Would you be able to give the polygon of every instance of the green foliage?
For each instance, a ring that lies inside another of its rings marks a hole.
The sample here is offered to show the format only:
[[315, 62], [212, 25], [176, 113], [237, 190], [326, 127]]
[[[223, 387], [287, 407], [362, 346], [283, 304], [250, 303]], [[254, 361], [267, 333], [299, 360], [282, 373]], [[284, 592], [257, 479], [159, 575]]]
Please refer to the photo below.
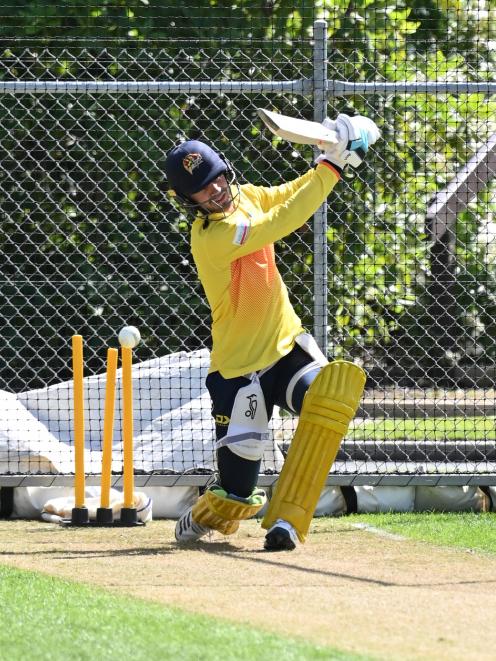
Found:
[[[273, 184], [299, 175], [313, 156], [310, 149], [297, 150], [283, 141], [268, 141], [256, 118], [255, 107], [272, 105], [281, 111], [312, 118], [312, 99], [287, 94], [269, 98], [265, 95], [186, 95], [169, 97], [142, 95], [28, 95], [2, 97], [3, 121], [0, 127], [2, 232], [0, 246], [7, 259], [0, 291], [6, 303], [2, 310], [8, 343], [3, 386], [15, 390], [68, 377], [67, 339], [74, 330], [88, 338], [90, 370], [102, 369], [102, 342], [112, 342], [121, 323], [135, 323], [145, 330], [139, 359], [162, 353], [209, 344], [209, 315], [189, 256], [187, 223], [168, 205], [161, 190], [163, 155], [180, 136], [207, 138], [232, 159], [243, 180]], [[2, 9], [0, 75], [3, 80], [290, 80], [312, 76], [312, 25], [317, 17], [329, 20], [329, 78], [348, 81], [493, 80], [496, 55], [488, 44], [495, 33], [491, 19], [479, 18], [472, 0], [398, 0], [324, 0], [320, 2], [199, 0], [192, 5], [149, 0], [103, 0], [84, 6], [74, 0], [56, 4], [26, 0]], [[423, 297], [430, 270], [430, 250], [424, 219], [427, 202], [468, 159], [490, 129], [496, 103], [479, 94], [454, 96], [411, 94], [331, 97], [328, 110], [331, 116], [348, 106], [376, 118], [384, 136], [355, 178], [344, 181], [329, 200], [328, 231], [330, 343], [334, 354], [355, 354], [373, 362], [388, 352], [399, 336], [409, 338], [409, 356], [422, 363], [427, 348], [417, 341], [425, 331]], [[458, 302], [463, 330], [458, 362], [468, 353], [496, 356], [494, 264], [477, 238], [490, 204], [484, 194], [460, 219], [457, 252], [459, 263]], [[286, 239], [278, 248], [280, 269], [306, 327], [313, 328], [313, 235], [307, 230]], [[45, 343], [40, 350], [37, 340], [42, 333]], [[23, 367], [18, 371], [15, 358], [20, 356]]]

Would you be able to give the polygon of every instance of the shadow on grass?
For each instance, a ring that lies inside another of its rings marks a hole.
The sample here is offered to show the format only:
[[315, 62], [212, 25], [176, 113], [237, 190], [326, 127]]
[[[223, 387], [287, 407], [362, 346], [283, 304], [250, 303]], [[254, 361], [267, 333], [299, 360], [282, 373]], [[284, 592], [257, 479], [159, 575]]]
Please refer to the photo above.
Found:
[[492, 580], [473, 580], [415, 583], [382, 580], [369, 577], [327, 570], [301, 566], [288, 561], [291, 552], [274, 553], [259, 549], [250, 551], [242, 547], [238, 548], [233, 546], [228, 542], [199, 542], [180, 545], [172, 544], [152, 548], [146, 547], [137, 547], [109, 550], [65, 550], [57, 549], [14, 552], [0, 551], [0, 557], [25, 556], [38, 556], [42, 555], [53, 560], [121, 557], [126, 556], [142, 557], [170, 555], [185, 552], [238, 559], [239, 561], [285, 569], [307, 575], [311, 575], [373, 585], [380, 587], [429, 588], [434, 587], [471, 585], [496, 583], [496, 579]]

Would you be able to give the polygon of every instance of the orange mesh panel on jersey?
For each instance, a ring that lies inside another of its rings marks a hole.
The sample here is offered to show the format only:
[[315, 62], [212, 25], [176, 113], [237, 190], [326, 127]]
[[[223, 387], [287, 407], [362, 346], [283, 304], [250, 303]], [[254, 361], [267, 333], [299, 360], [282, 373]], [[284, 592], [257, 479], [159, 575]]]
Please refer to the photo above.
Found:
[[263, 317], [263, 311], [268, 307], [275, 293], [273, 287], [274, 278], [279, 275], [275, 262], [274, 246], [271, 244], [253, 253], [235, 260], [231, 265], [231, 275], [230, 296], [234, 314], [252, 320], [256, 309], [258, 318]]

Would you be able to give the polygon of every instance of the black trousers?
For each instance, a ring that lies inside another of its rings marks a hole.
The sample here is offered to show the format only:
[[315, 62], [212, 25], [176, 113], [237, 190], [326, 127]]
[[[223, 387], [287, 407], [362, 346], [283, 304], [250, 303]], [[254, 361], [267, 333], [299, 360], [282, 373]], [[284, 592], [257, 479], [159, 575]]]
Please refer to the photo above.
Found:
[[[304, 395], [322, 367], [305, 351], [296, 344], [292, 351], [267, 370], [260, 370], [259, 381], [263, 393], [268, 419], [270, 420], [275, 405], [297, 414], [301, 412]], [[251, 494], [256, 485], [260, 469], [261, 460], [254, 461], [243, 458], [234, 453], [227, 447], [220, 447], [217, 451], [217, 458], [220, 486], [231, 494], [245, 498]], [[215, 420], [217, 441], [226, 436], [234, 404], [238, 390], [250, 384], [250, 379], [245, 377], [225, 379], [218, 372], [208, 374], [206, 385], [212, 400], [212, 414]]]

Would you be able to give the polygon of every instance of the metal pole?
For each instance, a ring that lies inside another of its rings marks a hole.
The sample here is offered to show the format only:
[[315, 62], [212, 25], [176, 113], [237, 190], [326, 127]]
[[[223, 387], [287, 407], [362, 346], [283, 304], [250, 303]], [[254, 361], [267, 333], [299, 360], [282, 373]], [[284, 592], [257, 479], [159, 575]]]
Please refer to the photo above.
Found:
[[[327, 203], [325, 203], [314, 213], [314, 336], [323, 353], [327, 356], [327, 328], [328, 324], [327, 307], [327, 239], [326, 235], [327, 225]], [[319, 19], [314, 22], [313, 80], [313, 87], [314, 121], [322, 122], [327, 114], [327, 24], [325, 20]], [[315, 156], [320, 152], [315, 148]]]

